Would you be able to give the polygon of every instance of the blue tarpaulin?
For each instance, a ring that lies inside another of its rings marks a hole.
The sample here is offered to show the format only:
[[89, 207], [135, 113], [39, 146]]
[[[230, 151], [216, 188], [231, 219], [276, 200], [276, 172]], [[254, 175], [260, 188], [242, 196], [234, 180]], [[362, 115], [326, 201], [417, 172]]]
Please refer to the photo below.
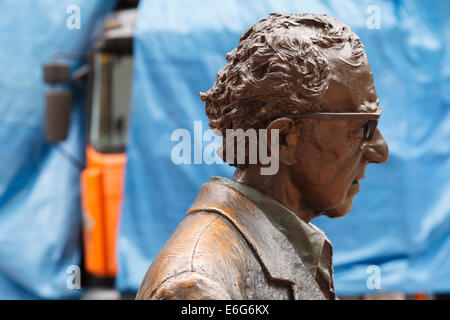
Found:
[[[84, 152], [82, 106], [84, 102], [81, 90], [73, 87], [75, 99], [68, 140], [55, 147], [46, 143], [44, 135], [45, 93], [49, 88], [43, 81], [43, 65], [50, 61], [55, 52], [85, 52], [90, 46], [93, 31], [101, 17], [113, 8], [115, 1], [93, 0], [49, 0], [45, 1], [23, 0], [19, 1], [0, 1], [0, 71], [0, 247], [0, 299], [47, 298], [66, 298], [76, 296], [80, 291], [68, 289], [76, 282], [71, 282], [75, 273], [80, 262], [80, 223], [81, 219], [79, 178], [80, 170], [67, 155], [71, 155], [83, 162]], [[80, 65], [80, 61], [71, 61], [73, 69]]]
[[[305, 1], [271, 0], [240, 1], [236, 0], [185, 1], [141, 0], [135, 42], [135, 71], [125, 194], [120, 237], [120, 272], [117, 285], [121, 291], [137, 290], [149, 265], [181, 220], [202, 185], [211, 175], [231, 176], [233, 169], [225, 165], [190, 164], [176, 165], [171, 161], [172, 148], [178, 143], [170, 140], [173, 129], [184, 128], [190, 131], [193, 146], [200, 148], [201, 136], [194, 134], [194, 120], [203, 121], [203, 130], [207, 130], [207, 118], [197, 92], [209, 90], [218, 70], [225, 65], [225, 54], [237, 46], [241, 34], [251, 25], [271, 12], [292, 13], [326, 13], [347, 24], [359, 35], [366, 48], [383, 112], [379, 127], [390, 147], [390, 159], [385, 165], [369, 165], [361, 192], [357, 195], [352, 213], [338, 221], [322, 217], [312, 221], [326, 231], [334, 246], [335, 283], [338, 294], [348, 294], [385, 291], [426, 292], [450, 292], [450, 286], [450, 92], [450, 1], [337, 1], [317, 0]], [[367, 282], [376, 270], [380, 271], [380, 286], [372, 286]]]

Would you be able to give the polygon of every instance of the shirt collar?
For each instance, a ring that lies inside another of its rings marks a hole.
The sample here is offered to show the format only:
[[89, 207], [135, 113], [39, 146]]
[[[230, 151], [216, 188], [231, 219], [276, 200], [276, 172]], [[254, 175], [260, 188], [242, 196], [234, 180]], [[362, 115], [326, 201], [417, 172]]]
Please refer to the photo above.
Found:
[[219, 183], [230, 187], [238, 191], [248, 198], [267, 215], [271, 222], [283, 233], [302, 260], [305, 266], [311, 273], [313, 277], [317, 277], [317, 273], [320, 272], [323, 278], [333, 287], [332, 263], [332, 247], [331, 243], [323, 231], [314, 225], [303, 220], [290, 210], [277, 201], [252, 188], [233, 180], [220, 177], [211, 177], [211, 182]]

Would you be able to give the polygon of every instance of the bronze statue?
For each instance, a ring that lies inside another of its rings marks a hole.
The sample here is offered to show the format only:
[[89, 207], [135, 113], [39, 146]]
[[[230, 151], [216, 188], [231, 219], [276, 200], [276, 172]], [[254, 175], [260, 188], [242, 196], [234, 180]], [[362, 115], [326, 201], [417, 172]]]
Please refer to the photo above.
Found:
[[[199, 95], [205, 103], [210, 126], [225, 136], [228, 129], [267, 129], [269, 135], [277, 130], [279, 142], [266, 144], [269, 151], [278, 147], [279, 170], [273, 175], [261, 174], [262, 163], [236, 163], [226, 160], [237, 167], [232, 179], [213, 177], [210, 182], [203, 185], [197, 198], [184, 219], [149, 268], [137, 295], [137, 299], [336, 299], [333, 282], [332, 247], [324, 233], [309, 222], [322, 214], [332, 218], [342, 217], [350, 211], [368, 163], [385, 163], [388, 158], [388, 146], [376, 126], [381, 113], [370, 66], [359, 38], [349, 27], [327, 15], [301, 14], [272, 14], [251, 27], [241, 36], [239, 46], [227, 55], [227, 65], [219, 71], [212, 89]], [[227, 142], [224, 138], [223, 150], [227, 150]], [[248, 147], [244, 152], [248, 159]]]

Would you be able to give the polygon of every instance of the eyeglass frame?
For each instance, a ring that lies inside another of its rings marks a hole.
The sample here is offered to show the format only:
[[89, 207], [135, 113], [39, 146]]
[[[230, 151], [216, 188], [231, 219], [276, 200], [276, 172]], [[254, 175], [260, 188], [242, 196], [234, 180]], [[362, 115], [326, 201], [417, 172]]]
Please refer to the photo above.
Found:
[[300, 113], [299, 114], [295, 113], [284, 114], [283, 116], [289, 117], [313, 119], [330, 121], [335, 120], [367, 120], [365, 130], [366, 135], [367, 136], [363, 137], [369, 141], [372, 139], [377, 127], [378, 121], [380, 117], [382, 112], [382, 108], [378, 108], [377, 112], [365, 113], [338, 113], [322, 112]]

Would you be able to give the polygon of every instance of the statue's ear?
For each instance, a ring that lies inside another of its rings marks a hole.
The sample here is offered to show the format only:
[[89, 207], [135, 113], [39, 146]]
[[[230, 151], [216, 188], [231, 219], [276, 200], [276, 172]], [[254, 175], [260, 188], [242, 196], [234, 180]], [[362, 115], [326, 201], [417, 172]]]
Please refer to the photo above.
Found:
[[[277, 143], [278, 145], [279, 161], [283, 164], [287, 166], [291, 166], [297, 162], [295, 156], [295, 146], [291, 146], [292, 142], [289, 134], [295, 125], [294, 121], [288, 118], [278, 118], [270, 123], [267, 129], [268, 133], [268, 137], [267, 141], [269, 150], [272, 151], [273, 145], [271, 144]], [[277, 130], [279, 134], [275, 135], [273, 130]]]

